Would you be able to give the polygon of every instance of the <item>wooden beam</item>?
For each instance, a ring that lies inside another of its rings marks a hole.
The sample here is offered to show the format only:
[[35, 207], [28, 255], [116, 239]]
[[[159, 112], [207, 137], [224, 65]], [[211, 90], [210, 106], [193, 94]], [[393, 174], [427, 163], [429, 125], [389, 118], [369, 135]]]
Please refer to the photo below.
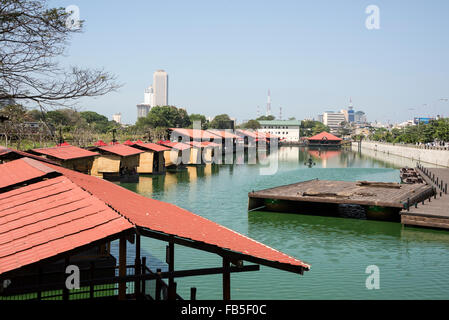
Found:
[[[125, 237], [121, 237], [119, 241], [119, 277], [125, 277], [126, 275], [126, 254], [127, 238]], [[126, 282], [120, 282], [119, 285], [119, 291], [118, 289], [119, 296], [119, 300], [126, 300]]]
[[[141, 271], [141, 238], [140, 234], [136, 234], [136, 242], [135, 251], [136, 249], [135, 258], [135, 275], [140, 275]], [[140, 280], [136, 280], [135, 283], [135, 295], [137, 300], [141, 299], [141, 295], [140, 288], [141, 288], [140, 284], [141, 284]]]
[[167, 256], [168, 270], [170, 274], [169, 278], [169, 283], [168, 294], [169, 300], [175, 300], [176, 298], [176, 290], [173, 273], [174, 271], [174, 242], [172, 239], [167, 247]]
[[228, 302], [231, 298], [231, 282], [230, 263], [229, 259], [225, 258], [223, 258], [223, 300]]

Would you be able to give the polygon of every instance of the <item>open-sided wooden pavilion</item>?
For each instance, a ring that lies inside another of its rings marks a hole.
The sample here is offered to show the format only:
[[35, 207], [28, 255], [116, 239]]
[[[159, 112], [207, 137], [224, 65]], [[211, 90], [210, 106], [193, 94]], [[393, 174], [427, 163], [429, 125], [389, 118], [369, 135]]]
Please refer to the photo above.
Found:
[[317, 148], [336, 149], [340, 149], [342, 144], [342, 139], [337, 137], [334, 135], [327, 132], [321, 132], [321, 133], [312, 137], [306, 139], [306, 141], [307, 145], [311, 148]]
[[[231, 299], [231, 273], [237, 272], [256, 271], [262, 265], [300, 274], [310, 269], [310, 265], [204, 218], [171, 204], [144, 197], [107, 181], [58, 166], [28, 158], [23, 158], [0, 165], [0, 176], [5, 177], [0, 184], [0, 283], [9, 285], [1, 287], [0, 299], [61, 299], [65, 300], [78, 298], [143, 299], [160, 299], [164, 287], [168, 291], [167, 299], [182, 299], [177, 293], [176, 277], [223, 274], [223, 299]], [[179, 245], [216, 254], [223, 259], [220, 267], [189, 270], [175, 270], [175, 248]], [[153, 272], [148, 268], [145, 257], [141, 256], [141, 236], [167, 242], [167, 257], [168, 270], [164, 272]], [[66, 286], [66, 267], [74, 265], [81, 268], [80, 290], [69, 290]], [[98, 265], [100, 261], [109, 255], [109, 243], [114, 240], [119, 240], [118, 266]], [[127, 264], [127, 241], [134, 245], [136, 259], [133, 265]], [[155, 289], [149, 292], [148, 281], [156, 281]], [[195, 298], [196, 292], [193, 288], [191, 298]], [[255, 263], [251, 265], [244, 265], [243, 261]]]
[[192, 156], [192, 146], [189, 144], [179, 142], [165, 141], [159, 141], [158, 144], [170, 148], [170, 150], [164, 151], [165, 166], [170, 169], [175, 169], [185, 167], [185, 165], [189, 163]]

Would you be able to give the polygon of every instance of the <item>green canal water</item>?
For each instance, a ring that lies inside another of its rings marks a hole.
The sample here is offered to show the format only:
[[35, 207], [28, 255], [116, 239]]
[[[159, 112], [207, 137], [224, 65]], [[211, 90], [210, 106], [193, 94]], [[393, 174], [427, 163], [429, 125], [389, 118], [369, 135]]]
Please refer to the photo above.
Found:
[[[247, 213], [248, 192], [316, 178], [334, 180], [362, 180], [399, 182], [399, 167], [349, 151], [320, 153], [312, 152], [296, 147], [282, 147], [279, 151], [279, 166], [275, 175], [260, 175], [260, 165], [230, 165], [190, 167], [185, 172], [169, 173], [165, 176], [141, 177], [138, 184], [123, 184], [121, 185], [144, 196], [175, 204], [311, 264], [313, 268], [302, 276], [262, 266], [260, 271], [237, 274], [231, 276], [232, 299], [449, 299], [449, 232], [415, 228], [404, 228], [398, 223], [383, 222], [303, 215], [262, 212]], [[180, 296], [189, 298], [190, 287], [197, 287], [197, 299], [222, 299], [221, 276], [216, 275], [177, 279]], [[221, 260], [215, 255], [176, 245], [175, 269], [214, 267], [221, 266]], [[143, 239], [142, 247], [160, 260], [165, 261], [165, 243], [150, 239]], [[369, 265], [377, 265], [380, 270], [380, 290], [368, 290], [365, 285], [368, 276], [365, 272]], [[303, 164], [312, 156], [316, 165], [310, 168]]]

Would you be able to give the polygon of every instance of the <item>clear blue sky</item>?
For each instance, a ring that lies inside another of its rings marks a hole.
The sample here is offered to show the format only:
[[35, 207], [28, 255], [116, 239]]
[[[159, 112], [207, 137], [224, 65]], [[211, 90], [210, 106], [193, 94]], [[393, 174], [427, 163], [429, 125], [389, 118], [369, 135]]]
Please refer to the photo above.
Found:
[[[365, 111], [370, 121], [394, 122], [403, 121], [415, 115], [443, 114], [449, 117], [449, 103], [437, 101], [441, 98], [449, 98], [449, 0], [422, 1], [378, 0], [254, 1], [174, 0], [154, 1], [134, 0], [130, 1], [82, 0], [50, 1], [51, 5], [60, 6], [77, 5], [85, 24], [84, 33], [74, 36], [64, 61], [68, 64], [93, 67], [102, 67], [118, 76], [119, 81], [125, 84], [119, 91], [99, 98], [82, 100], [80, 104], [84, 110], [92, 110], [110, 117], [117, 112], [121, 112], [126, 123], [134, 123], [136, 119], [136, 104], [143, 102], [143, 90], [152, 83], [152, 73], [159, 68], [169, 73], [169, 104], [186, 108], [189, 113], [200, 113], [210, 116], [225, 113], [240, 120], [255, 118], [258, 104], [264, 113], [269, 88], [272, 93], [273, 114], [279, 115], [279, 107], [283, 107], [283, 117], [312, 118], [327, 110], [339, 110], [347, 106], [351, 96], [357, 110]], [[380, 9], [380, 30], [369, 30], [364, 26], [367, 15], [365, 10], [368, 5], [377, 5]]]

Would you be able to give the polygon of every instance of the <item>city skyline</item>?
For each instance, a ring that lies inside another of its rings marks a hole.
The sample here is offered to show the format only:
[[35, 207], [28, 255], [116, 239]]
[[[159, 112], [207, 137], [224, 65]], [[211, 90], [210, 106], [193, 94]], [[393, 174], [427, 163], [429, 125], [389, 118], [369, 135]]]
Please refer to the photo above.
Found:
[[[339, 110], [347, 106], [348, 98], [352, 97], [355, 105], [369, 115], [370, 121], [399, 122], [418, 116], [447, 115], [448, 103], [440, 99], [449, 97], [445, 83], [449, 83], [449, 45], [445, 40], [449, 24], [444, 13], [448, 11], [449, 5], [446, 1], [436, 1], [429, 7], [419, 2], [376, 2], [380, 9], [381, 24], [379, 30], [368, 30], [365, 25], [367, 2], [353, 1], [338, 4], [328, 0], [320, 4], [285, 1], [274, 3], [249, 1], [244, 3], [230, 2], [225, 4], [202, 2], [165, 4], [136, 1], [131, 6], [115, 3], [79, 1], [57, 1], [58, 6], [78, 5], [81, 18], [86, 21], [84, 33], [75, 36], [67, 53], [67, 64], [103, 66], [115, 74], [124, 85], [119, 91], [96, 99], [83, 99], [79, 106], [106, 114], [110, 117], [115, 113], [122, 112], [124, 123], [133, 123], [136, 118], [135, 105], [153, 70], [164, 69], [170, 74], [170, 104], [187, 109], [191, 113], [210, 115], [226, 113], [239, 119], [250, 119], [256, 117], [258, 105], [265, 105], [267, 88], [272, 89], [272, 114], [277, 114], [280, 106], [284, 117], [311, 118], [327, 110]], [[155, 13], [149, 21], [144, 13], [150, 11]], [[152, 41], [142, 41], [150, 32]], [[170, 16], [170, 27], [163, 22]]]

